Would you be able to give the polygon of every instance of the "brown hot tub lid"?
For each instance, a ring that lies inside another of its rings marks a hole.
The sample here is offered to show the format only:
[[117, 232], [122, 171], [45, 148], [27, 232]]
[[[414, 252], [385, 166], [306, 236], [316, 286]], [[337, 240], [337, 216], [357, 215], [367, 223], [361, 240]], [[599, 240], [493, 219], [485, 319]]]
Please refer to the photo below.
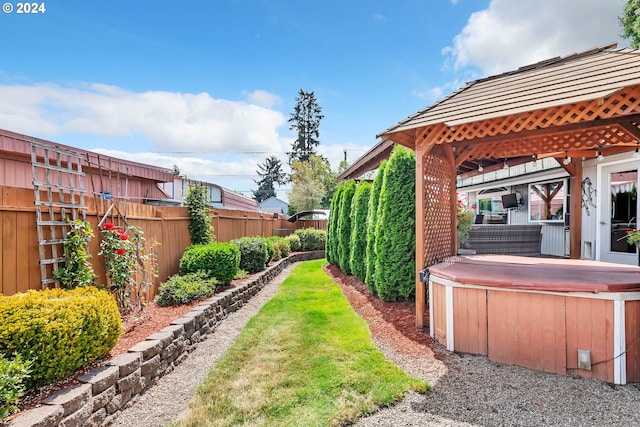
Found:
[[432, 275], [464, 284], [505, 288], [563, 292], [621, 292], [640, 291], [640, 267], [586, 260], [537, 258], [502, 255], [471, 255], [452, 257], [430, 267], [429, 271]]

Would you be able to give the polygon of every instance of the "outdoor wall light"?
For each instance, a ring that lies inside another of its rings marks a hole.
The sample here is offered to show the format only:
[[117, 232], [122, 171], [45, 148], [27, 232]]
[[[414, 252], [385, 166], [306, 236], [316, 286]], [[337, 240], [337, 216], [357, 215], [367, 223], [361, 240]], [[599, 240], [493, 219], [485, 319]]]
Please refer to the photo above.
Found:
[[564, 157], [563, 164], [565, 165], [569, 165], [567, 164], [571, 163], [571, 157], [568, 156], [568, 153], [565, 153], [565, 159]]
[[480, 161], [478, 168], [478, 172], [482, 173], [484, 169], [481, 162]]
[[509, 168], [507, 161], [507, 157], [506, 159], [505, 157], [503, 165], [503, 169], [505, 169], [505, 170]]

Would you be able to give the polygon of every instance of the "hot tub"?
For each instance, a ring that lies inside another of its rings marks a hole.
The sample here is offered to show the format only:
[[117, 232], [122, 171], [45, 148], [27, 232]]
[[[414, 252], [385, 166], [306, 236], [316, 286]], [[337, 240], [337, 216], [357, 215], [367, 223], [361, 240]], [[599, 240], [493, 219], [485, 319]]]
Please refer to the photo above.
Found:
[[452, 351], [483, 355], [494, 361], [560, 374], [570, 373], [618, 384], [640, 381], [640, 268], [596, 261], [523, 257], [503, 255], [472, 255], [453, 257], [430, 267], [429, 291], [430, 335]]

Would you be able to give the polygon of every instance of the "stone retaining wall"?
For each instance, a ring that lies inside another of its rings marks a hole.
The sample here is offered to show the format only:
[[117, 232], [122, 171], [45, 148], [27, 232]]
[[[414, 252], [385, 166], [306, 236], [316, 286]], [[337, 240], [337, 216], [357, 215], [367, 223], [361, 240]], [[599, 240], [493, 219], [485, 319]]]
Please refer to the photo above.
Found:
[[128, 353], [120, 355], [108, 361], [105, 366], [95, 368], [78, 379], [83, 384], [66, 387], [44, 400], [41, 406], [19, 414], [9, 425], [14, 427], [83, 426], [107, 426], [133, 398], [153, 386], [157, 379], [170, 372], [189, 355], [198, 343], [214, 332], [219, 323], [231, 313], [237, 310], [274, 278], [287, 266], [295, 262], [324, 258], [325, 251], [312, 251], [293, 254], [279, 261], [240, 285], [226, 290], [206, 300], [185, 315], [173, 321], [170, 325], [129, 349]]

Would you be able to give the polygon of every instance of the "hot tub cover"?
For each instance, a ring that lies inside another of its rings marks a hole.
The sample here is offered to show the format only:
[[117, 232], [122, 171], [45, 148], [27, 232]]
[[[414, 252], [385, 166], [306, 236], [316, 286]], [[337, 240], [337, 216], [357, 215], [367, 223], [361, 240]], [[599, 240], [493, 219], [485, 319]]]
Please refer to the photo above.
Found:
[[640, 267], [586, 260], [541, 258], [524, 257], [503, 255], [472, 255], [468, 256], [454, 256], [428, 268], [431, 275], [464, 284], [506, 288], [563, 292], [621, 292], [640, 291]]

